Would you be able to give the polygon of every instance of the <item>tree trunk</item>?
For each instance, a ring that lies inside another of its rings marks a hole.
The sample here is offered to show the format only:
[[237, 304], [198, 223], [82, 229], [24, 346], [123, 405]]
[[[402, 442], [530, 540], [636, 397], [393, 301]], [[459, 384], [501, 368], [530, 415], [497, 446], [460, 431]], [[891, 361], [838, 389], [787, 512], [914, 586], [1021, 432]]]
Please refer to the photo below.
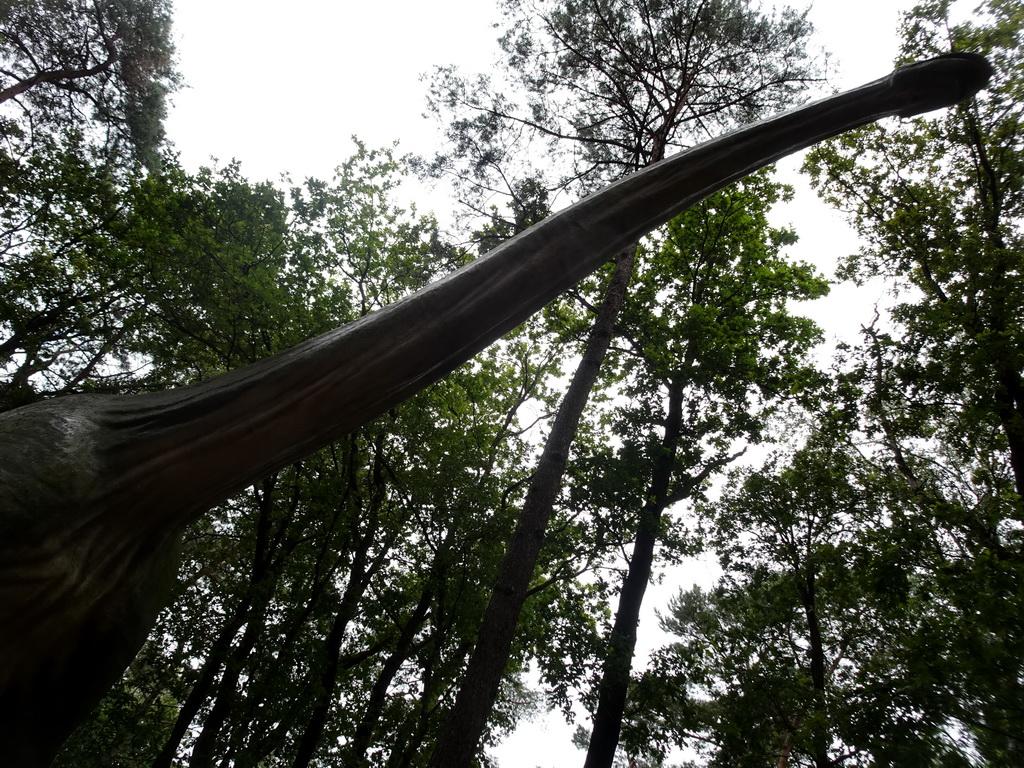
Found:
[[433, 597], [433, 590], [428, 586], [424, 591], [418, 604], [413, 613], [403, 627], [395, 648], [385, 661], [372, 689], [367, 706], [354, 734], [351, 750], [352, 765], [368, 765], [366, 754], [386, 703], [386, 695], [393, 679], [410, 654], [416, 633], [423, 624], [427, 616]]
[[536, 563], [553, 505], [559, 491], [571, 445], [583, 412], [611, 342], [615, 322], [623, 305], [635, 262], [636, 245], [619, 253], [609, 285], [582, 358], [559, 409], [527, 493], [523, 508], [485, 614], [478, 640], [451, 713], [430, 759], [429, 768], [468, 768], [474, 758], [507, 665], [516, 625]]
[[[308, 723], [300, 738], [292, 768], [306, 768], [313, 758], [323, 736], [328, 716], [333, 704], [339, 669], [342, 663], [341, 646], [349, 624], [358, 613], [360, 602], [373, 577], [385, 562], [390, 546], [384, 543], [371, 561], [370, 550], [377, 542], [380, 526], [380, 515], [386, 496], [387, 482], [384, 476], [384, 463], [382, 458], [384, 447], [384, 432], [379, 432], [374, 439], [371, 466], [371, 492], [366, 513], [366, 528], [362, 535], [354, 536], [357, 547], [353, 553], [348, 581], [326, 641], [324, 668], [321, 673], [319, 691]], [[357, 464], [353, 457], [348, 463], [351, 489], [358, 488], [358, 482], [355, 477]]]
[[250, 589], [225, 624], [209, 652], [201, 674], [179, 711], [171, 733], [153, 764], [153, 768], [170, 768], [177, 754], [178, 747], [214, 685], [217, 675], [232, 656], [232, 643], [242, 626], [252, 622], [255, 611], [253, 607], [253, 597], [258, 591], [257, 586], [266, 576], [270, 560], [269, 543], [270, 514], [272, 507], [272, 495], [278, 476], [274, 474], [260, 482], [261, 492], [259, 506], [260, 515], [257, 525], [257, 533], [250, 579]]
[[[815, 706], [824, 710], [826, 702], [825, 697], [826, 680], [824, 647], [816, 605], [816, 587], [814, 572], [810, 569], [805, 577], [804, 583], [798, 585], [807, 623], [809, 644], [808, 653], [809, 668], [814, 694]], [[827, 718], [815, 718], [816, 726], [813, 735], [813, 758], [816, 768], [829, 768], [832, 764], [828, 756], [828, 746], [829, 742], [826, 723]]]
[[640, 519], [627, 574], [624, 580], [599, 687], [599, 699], [584, 768], [611, 768], [619, 739], [627, 695], [640, 611], [651, 573], [662, 513], [670, 502], [669, 489], [682, 420], [682, 385], [673, 381], [669, 389], [669, 401], [661, 452], [656, 461]]
[[326, 722], [334, 697], [340, 661], [340, 649], [349, 623], [355, 612], [355, 606], [348, 593], [354, 589], [360, 591], [355, 603], [362, 594], [362, 574], [360, 574], [360, 587], [354, 587], [356, 574], [354, 572], [349, 588], [335, 617], [325, 643], [324, 666], [320, 676], [320, 685], [316, 699], [308, 724], [301, 735], [292, 768], [306, 768], [312, 759], [321, 740]]
[[231, 648], [219, 685], [214, 705], [194, 745], [189, 764], [190, 768], [209, 768], [213, 763], [218, 737], [237, 700], [237, 686], [246, 658], [256, 643], [263, 625], [267, 597], [254, 597], [267, 594], [267, 590], [261, 588], [265, 582], [276, 577], [271, 568], [275, 545], [271, 544], [270, 528], [274, 502], [273, 496], [279, 475], [275, 474], [264, 479], [259, 485], [259, 514], [254, 556], [246, 602], [252, 606], [245, 619], [245, 629], [241, 641]]
[[201, 673], [178, 712], [174, 725], [161, 751], [153, 763], [151, 768], [170, 768], [177, 755], [178, 746], [195, 718], [213, 685], [230, 651], [231, 643], [246, 620], [251, 605], [247, 597], [224, 626], [208, 654]]
[[242, 638], [238, 644], [232, 648], [232, 653], [225, 666], [218, 688], [213, 707], [206, 719], [194, 745], [189, 763], [189, 768], [212, 768], [216, 755], [221, 733], [233, 710], [238, 701], [238, 685], [246, 659], [254, 647], [262, 630], [265, 613], [262, 604], [249, 615]]

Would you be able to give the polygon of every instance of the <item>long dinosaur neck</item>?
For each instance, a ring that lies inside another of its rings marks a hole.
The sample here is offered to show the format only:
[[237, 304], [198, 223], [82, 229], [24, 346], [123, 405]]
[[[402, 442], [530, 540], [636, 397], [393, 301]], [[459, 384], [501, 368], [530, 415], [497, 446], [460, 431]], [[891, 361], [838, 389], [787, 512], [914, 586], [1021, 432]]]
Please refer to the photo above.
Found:
[[447, 374], [611, 258], [616, 252], [716, 190], [786, 155], [847, 130], [890, 115], [908, 116], [955, 103], [985, 85], [990, 69], [979, 56], [954, 55], [900, 68], [888, 77], [726, 135], [661, 162], [612, 185], [553, 216], [466, 267], [394, 305], [282, 353], [196, 386], [154, 395], [112, 399], [103, 405], [104, 419], [118, 434], [109, 450], [113, 481], [110, 491], [152, 511], [176, 517], [179, 525], [233, 492], [363, 424]]

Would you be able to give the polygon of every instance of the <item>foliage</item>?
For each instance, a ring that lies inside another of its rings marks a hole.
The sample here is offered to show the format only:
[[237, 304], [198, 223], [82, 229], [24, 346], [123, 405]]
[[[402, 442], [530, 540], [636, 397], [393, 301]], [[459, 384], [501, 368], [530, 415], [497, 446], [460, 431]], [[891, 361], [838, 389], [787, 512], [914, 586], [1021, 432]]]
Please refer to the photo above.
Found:
[[619, 559], [611, 553], [633, 542], [611, 633], [607, 637], [594, 732], [610, 727], [599, 720], [603, 709], [611, 709], [612, 685], [619, 687], [620, 706], [627, 706], [626, 688], [643, 591], [657, 563], [678, 563], [699, 547], [685, 510], [703, 495], [710, 479], [743, 453], [746, 445], [761, 442], [770, 415], [788, 401], [798, 400], [817, 378], [807, 364], [806, 355], [819, 336], [813, 323], [790, 313], [789, 301], [821, 296], [828, 288], [809, 266], [787, 263], [779, 251], [793, 240], [792, 232], [770, 228], [765, 214], [786, 190], [762, 172], [724, 190], [671, 221], [639, 266], [634, 289], [619, 323], [620, 342], [613, 355], [618, 401], [609, 411], [601, 446], [580, 465], [570, 488], [570, 508], [581, 523], [588, 520], [595, 533], [582, 535], [608, 546], [610, 565]]
[[2, 123], [0, 133], [5, 139], [28, 134], [59, 132], [70, 127], [88, 137], [89, 143], [108, 161], [131, 159], [153, 169], [158, 162], [168, 93], [177, 86], [170, 29], [170, 4], [164, 0], [119, 0], [92, 3], [81, 0], [9, 0], [0, 5], [0, 100], [17, 106]]
[[[746, 2], [633, 2], [629, 0], [541, 3], [511, 1], [503, 3], [502, 63], [493, 84], [489, 75], [470, 80], [449, 69], [438, 69], [431, 85], [431, 107], [448, 125], [449, 148], [424, 169], [436, 175], [452, 173], [470, 213], [489, 217], [483, 233], [513, 233], [532, 213], [545, 210], [555, 189], [575, 194], [664, 158], [667, 152], [708, 130], [752, 119], [791, 100], [813, 75], [804, 41], [810, 29], [803, 16], [789, 10], [770, 16]], [[640, 537], [623, 590], [623, 601], [610, 640], [598, 645], [591, 630], [573, 636], [573, 654], [596, 652], [608, 668], [628, 671], [637, 623], [629, 619], [638, 608], [649, 573], [661, 513], [668, 504], [686, 497], [729, 458], [719, 444], [703, 450], [723, 426], [711, 417], [705, 431], [691, 430], [682, 418], [697, 418], [699, 395], [681, 405], [699, 365], [694, 363], [641, 382], [648, 371], [603, 372], [607, 383], [628, 376], [646, 391], [646, 402], [638, 406], [634, 430], [651, 443], [619, 458], [606, 451], [595, 463], [581, 493], [600, 476], [622, 472], [636, 482], [620, 487], [625, 502], [613, 512], [627, 531]], [[585, 404], [595, 397], [594, 386], [612, 336], [624, 333], [618, 314], [628, 296], [635, 255], [633, 248], [619, 255], [609, 273], [584, 283], [577, 294], [582, 311], [563, 301], [547, 314], [558, 334], [581, 342], [580, 361], [551, 427], [506, 563], [520, 586], [528, 577], [535, 557], [524, 554], [544, 531], [573, 439], [578, 441]], [[437, 753], [453, 765], [465, 765], [470, 720], [485, 707], [482, 664], [472, 665], [452, 724]], [[618, 674], [613, 695], [601, 694], [593, 732], [616, 736], [625, 680]], [[570, 541], [589, 541], [570, 516], [568, 525], [557, 520], [558, 543], [581, 558], [580, 570], [588, 570], [607, 555]], [[562, 704], [583, 675], [562, 660], [542, 673]], [[506, 616], [519, 610], [506, 595], [521, 594], [503, 581], [494, 589], [489, 616]], [[481, 629], [479, 658], [499, 657], [497, 620]], [[676, 308], [656, 291], [636, 314], [671, 315]], [[511, 214], [505, 218], [492, 199], [507, 192]], [[709, 254], [719, 242], [711, 224], [703, 232]], [[759, 220], [747, 234], [752, 249], [766, 226]], [[657, 266], [673, 277], [681, 264], [660, 262]], [[634, 461], [626, 471], [609, 466], [627, 456]], [[610, 584], [598, 582], [594, 595], [607, 594]], [[681, 450], [675, 443], [685, 431], [687, 446]], [[605, 392], [619, 394], [616, 384]], [[737, 426], [737, 436], [750, 430]]]
[[1024, 709], [1021, 695], [1019, 590], [1011, 585], [1019, 578], [1024, 510], [1024, 295], [1021, 291], [1021, 132], [1021, 13], [1016, 3], [987, 2], [978, 21], [950, 27], [945, 3], [923, 4], [906, 20], [904, 53], [910, 57], [946, 48], [976, 50], [990, 57], [997, 71], [992, 87], [975, 100], [944, 115], [894, 128], [866, 130], [813, 154], [810, 169], [826, 195], [851, 210], [869, 245], [848, 264], [852, 274], [898, 275], [916, 290], [893, 307], [891, 317], [898, 335], [876, 324], [865, 332], [865, 348], [850, 378], [864, 391], [866, 433], [880, 443], [877, 460], [891, 473], [912, 534], [915, 524], [931, 528], [926, 566], [933, 575], [934, 612], [922, 618], [916, 648], [924, 636], [945, 638], [937, 647], [941, 664], [929, 665], [930, 682], [943, 694], [942, 709], [959, 722], [983, 758], [999, 765], [1021, 755]]
[[135, 386], [135, 339], [146, 312], [145, 260], [134, 248], [154, 245], [124, 236], [122, 217], [145, 191], [140, 187], [142, 164], [155, 169], [163, 144], [164, 97], [176, 84], [168, 7], [162, 2], [123, 0], [98, 4], [64, 0], [20, 0], [0, 4], [0, 102], [6, 103], [0, 118], [0, 252], [3, 289], [0, 300], [0, 411], [40, 398], [82, 391], [120, 391]]
[[[218, 509], [187, 533], [182, 554], [181, 593], [122, 682], [67, 745], [60, 764], [210, 765], [215, 757], [244, 764], [303, 765], [335, 760], [420, 765], [445, 716], [479, 623], [486, 586], [493, 580], [524, 478], [525, 443], [516, 415], [528, 399], [544, 402], [550, 359], [536, 357], [528, 326], [414, 400], [348, 438], [270, 477]], [[271, 185], [246, 181], [237, 165], [190, 175], [173, 165], [116, 193], [107, 218], [92, 223], [100, 245], [86, 252], [75, 227], [84, 227], [89, 211], [80, 211], [61, 231], [55, 226], [64, 208], [44, 208], [37, 228], [74, 245], [52, 271], [82, 310], [82, 329], [31, 321], [30, 308], [54, 301], [40, 265], [51, 250], [28, 236], [11, 245], [10, 287], [20, 289], [28, 332], [8, 337], [13, 350], [29, 350], [32, 330], [59, 352], [35, 355], [39, 370], [29, 370], [16, 351], [10, 369], [34, 398], [85, 390], [126, 391], [184, 385], [266, 356], [401, 298], [467, 259], [441, 241], [434, 220], [397, 209], [389, 199], [400, 178], [400, 163], [389, 153], [360, 147], [329, 183], [312, 179], [286, 196]], [[490, 727], [498, 734], [531, 710], [530, 694], [517, 691], [516, 661]], [[110, 326], [85, 322], [111, 304], [132, 309]], [[93, 353], [75, 379], [62, 379], [83, 354]], [[547, 588], [552, 601], [565, 602], [558, 580]], [[89, 171], [69, 161], [65, 173]]]
[[[944, 116], [864, 129], [812, 153], [807, 166], [824, 196], [848, 211], [868, 245], [843, 267], [846, 277], [885, 276], [898, 288], [896, 303], [825, 374], [806, 364], [818, 330], [791, 311], [790, 302], [824, 295], [826, 285], [811, 269], [781, 256], [795, 233], [770, 227], [766, 212], [787, 191], [764, 173], [750, 177], [682, 215], [640, 249], [622, 284], [623, 310], [605, 317], [614, 340], [555, 493], [552, 524], [536, 565], [483, 743], [492, 742], [541, 705], [520, 674], [535, 666], [550, 705], [597, 704], [613, 669], [625, 701], [624, 753], [630, 764], [662, 765], [676, 746], [693, 747], [705, 765], [1015, 765], [1021, 762], [1024, 709], [1020, 591], [1024, 521], [1024, 343], [1021, 330], [1020, 8], [1008, 0], [990, 0], [973, 23], [950, 26], [945, 2], [925, 2], [904, 20], [906, 58], [965, 48], [990, 55], [999, 75], [987, 95]], [[347, 438], [261, 481], [185, 532], [179, 596], [123, 680], [64, 749], [62, 765], [425, 765], [448, 720], [531, 477], [536, 449], [560, 395], [560, 367], [589, 342], [611, 267], [451, 376]], [[238, 164], [187, 174], [170, 156], [155, 164], [163, 97], [174, 84], [166, 7], [156, 2], [83, 4], [41, 0], [0, 6], [0, 99], [7, 98], [0, 163], [0, 409], [80, 392], [135, 392], [188, 384], [269, 355], [400, 299], [473, 257], [443, 241], [434, 221], [392, 203], [404, 162], [361, 145], [329, 181], [312, 179], [287, 191], [245, 179]], [[463, 177], [466, 202], [485, 217], [474, 238], [484, 251], [547, 215], [560, 188], [572, 194], [655, 160], [702, 135], [783, 105], [813, 77], [804, 15], [787, 10], [769, 16], [738, 0], [669, 3], [652, 0], [506, 0], [502, 70], [476, 81], [442, 69], [432, 83], [433, 107], [451, 116], [448, 149], [430, 169]], [[677, 639], [629, 680], [640, 598], [657, 564], [676, 564], [704, 546], [716, 551], [726, 574], [714, 588], [682, 591], [662, 623]], [[708, 483], [747, 446], [794, 437], [761, 466], [737, 472], [717, 499]], [[808, 408], [806, 422], [781, 421], [784, 408]], [[624, 584], [613, 627], [610, 598]]]
[[806, 44], [811, 29], [804, 15], [787, 8], [771, 16], [745, 0], [666, 2], [662, 0], [562, 0], [552, 3], [529, 0], [502, 0], [501, 57], [493, 73], [471, 78], [449, 68], [437, 68], [430, 84], [430, 107], [447, 125], [448, 147], [422, 168], [433, 175], [454, 177], [462, 200], [475, 214], [496, 215], [485, 203], [498, 194], [520, 203], [523, 178], [547, 191], [567, 190], [574, 196], [666, 157], [674, 149], [789, 105], [816, 75]]
[[111, 237], [111, 228], [125, 202], [126, 190], [112, 183], [105, 169], [90, 162], [80, 137], [72, 133], [39, 142], [28, 156], [17, 158], [3, 153], [4, 204], [0, 212], [4, 235], [0, 245], [4, 288], [0, 300], [4, 381], [0, 386], [0, 407], [6, 409], [35, 399], [85, 389], [120, 388], [131, 364], [125, 339], [133, 330], [142, 301], [133, 276], [132, 255]]
[[923, 3], [906, 16], [904, 53], [908, 59], [955, 50], [976, 50], [992, 58], [998, 73], [990, 91], [946, 114], [893, 125], [875, 125], [832, 141], [810, 153], [807, 166], [822, 195], [848, 212], [866, 245], [843, 266], [844, 277], [883, 276], [894, 286], [894, 304], [865, 327], [860, 345], [842, 347], [809, 428], [796, 426], [806, 443], [736, 477], [719, 501], [704, 508], [705, 531], [727, 573], [714, 589], [681, 593], [664, 622], [679, 640], [661, 651], [653, 671], [637, 680], [626, 740], [656, 757], [681, 744], [699, 750], [707, 765], [1014, 765], [1020, 762], [1024, 709], [1021, 696], [1021, 495], [1020, 450], [1021, 386], [1020, 203], [1020, 13], [1016, 3], [987, 3], [974, 21], [957, 26], [947, 23], [948, 3]]
[[922, 661], [907, 653], [916, 617], [928, 612], [928, 580], [896, 543], [901, 535], [898, 522], [890, 520], [873, 466], [830, 432], [815, 433], [791, 457], [774, 456], [761, 470], [737, 473], [722, 498], [702, 510], [710, 539], [727, 573], [714, 589], [683, 591], [671, 604], [662, 626], [679, 639], [659, 653], [651, 672], [638, 681], [629, 739], [658, 755], [674, 744], [688, 745], [706, 757], [708, 765], [762, 764], [781, 765], [962, 764], [949, 723], [921, 680]]

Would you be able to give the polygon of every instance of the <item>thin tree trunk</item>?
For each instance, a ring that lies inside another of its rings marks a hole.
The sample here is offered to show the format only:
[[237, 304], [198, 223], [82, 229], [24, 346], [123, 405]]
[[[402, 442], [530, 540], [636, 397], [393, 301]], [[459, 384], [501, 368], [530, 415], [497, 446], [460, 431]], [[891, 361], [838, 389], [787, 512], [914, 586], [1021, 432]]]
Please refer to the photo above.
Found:
[[[822, 639], [819, 619], [817, 614], [815, 580], [813, 572], [808, 572], [803, 584], [798, 585], [807, 623], [809, 644], [808, 653], [809, 670], [815, 695], [814, 700], [817, 707], [824, 708], [826, 681], [824, 644]], [[828, 737], [825, 720], [816, 718], [817, 723], [813, 737], [814, 751], [813, 758], [816, 768], [829, 768], [832, 763], [828, 756]]]
[[[303, 716], [300, 708], [290, 708], [286, 712], [268, 716], [265, 705], [267, 695], [274, 695], [266, 677], [273, 677], [274, 669], [262, 665], [259, 670], [249, 670], [254, 675], [250, 684], [257, 693], [246, 698], [246, 712], [241, 714], [250, 727], [246, 729], [234, 729], [225, 757], [231, 756], [233, 763], [240, 766], [257, 766], [269, 756], [282, 750], [296, 720]], [[286, 630], [277, 644], [275, 667], [288, 669], [296, 662], [294, 646], [312, 615], [328, 601], [336, 602], [336, 598], [328, 594], [328, 586], [336, 582], [338, 570], [349, 566], [345, 558], [354, 548], [352, 536], [339, 540], [328, 534], [322, 537], [312, 574], [309, 594], [303, 606], [290, 616]], [[353, 492], [350, 486], [333, 506], [331, 519], [324, 523], [323, 530], [334, 531], [348, 506], [348, 499]], [[292, 490], [292, 510], [298, 509], [302, 491], [297, 483]], [[355, 450], [356, 437], [352, 436], [345, 444], [349, 453]]]
[[1024, 381], [1018, 371], [1005, 364], [997, 368], [998, 383], [995, 392], [995, 411], [999, 419], [1008, 444], [1009, 463], [1013, 472], [1016, 491], [1024, 499]]
[[669, 388], [669, 402], [660, 454], [657, 458], [641, 515], [627, 574], [624, 580], [599, 687], [599, 699], [584, 768], [608, 768], [612, 765], [620, 734], [637, 635], [640, 610], [651, 573], [662, 513], [670, 502], [669, 491], [682, 419], [682, 385], [674, 382]]
[[273, 494], [279, 476], [275, 473], [260, 482], [259, 513], [254, 557], [251, 572], [248, 602], [253, 605], [246, 618], [246, 626], [241, 641], [231, 649], [231, 654], [227, 659], [213, 707], [206, 719], [194, 745], [189, 763], [190, 768], [210, 768], [213, 764], [218, 738], [236, 703], [238, 696], [237, 687], [246, 658], [258, 640], [265, 616], [266, 596], [254, 601], [250, 596], [267, 593], [259, 588], [269, 579], [275, 577], [270, 568], [274, 550], [280, 541], [271, 543], [270, 526], [274, 503]]
[[151, 768], [170, 768], [177, 755], [178, 746], [195, 718], [213, 685], [230, 651], [232, 641], [244, 623], [251, 607], [250, 601], [246, 598], [238, 607], [233, 615], [224, 626], [208, 654], [200, 676], [193, 686], [179, 711], [173, 727], [161, 751], [153, 763]]
[[260, 511], [250, 579], [250, 588], [224, 626], [209, 652], [201, 674], [179, 711], [171, 733], [153, 764], [153, 768], [170, 768], [177, 754], [178, 747], [214, 685], [217, 675], [232, 655], [232, 642], [244, 624], [253, 622], [253, 595], [257, 593], [256, 585], [265, 577], [269, 561], [269, 515], [272, 507], [271, 496], [277, 481], [276, 473], [261, 482]]
[[[323, 736], [327, 719], [333, 704], [338, 674], [341, 664], [341, 645], [350, 622], [357, 615], [360, 602], [373, 576], [384, 563], [389, 546], [385, 545], [371, 562], [369, 555], [371, 548], [377, 540], [380, 527], [380, 513], [385, 501], [387, 484], [384, 476], [383, 449], [384, 435], [381, 431], [375, 438], [371, 473], [372, 483], [366, 531], [358, 540], [359, 547], [354, 553], [348, 582], [326, 642], [325, 667], [321, 674], [318, 696], [309, 720], [297, 747], [293, 768], [306, 768], [313, 758]], [[354, 475], [357, 462], [349, 461], [349, 472]], [[358, 487], [353, 476], [350, 482], [352, 488]]]
[[384, 663], [372, 689], [366, 709], [355, 731], [351, 750], [353, 765], [368, 765], [366, 754], [386, 703], [386, 695], [391, 683], [401, 666], [406, 660], [412, 648], [416, 633], [423, 624], [427, 616], [433, 597], [433, 590], [428, 586], [424, 591], [418, 604], [407, 622], [403, 625], [397, 645]]
[[523, 508], [486, 611], [477, 643], [451, 713], [430, 759], [429, 768], [467, 768], [474, 758], [507, 665], [516, 625], [536, 563], [554, 502], [560, 489], [570, 447], [575, 437], [582, 414], [610, 345], [616, 320], [623, 305], [635, 262], [636, 245], [619, 253], [614, 271], [582, 358], [559, 409], [527, 493]]
[[246, 629], [239, 643], [233, 647], [231, 656], [228, 660], [220, 681], [214, 705], [206, 719], [194, 745], [189, 763], [189, 768], [212, 768], [216, 754], [220, 735], [234, 708], [238, 701], [238, 685], [246, 659], [254, 647], [262, 630], [265, 613], [262, 604], [258, 609], [251, 612], [246, 624]]
[[[353, 574], [350, 586], [334, 619], [325, 644], [325, 665], [321, 673], [319, 691], [308, 724], [304, 730], [298, 745], [295, 758], [292, 764], [293, 768], [306, 768], [312, 759], [321, 740], [326, 722], [334, 697], [340, 663], [340, 649], [349, 623], [355, 612], [355, 606], [362, 594], [362, 584], [355, 588], [356, 574]], [[359, 595], [353, 603], [348, 592], [358, 589]], [[358, 577], [362, 583], [362, 573]]]
[[[462, 641], [450, 652], [444, 652], [447, 633], [455, 626], [442, 620], [435, 625], [433, 637], [424, 644], [425, 653], [421, 658], [421, 690], [415, 711], [410, 713], [396, 735], [395, 743], [387, 762], [388, 768], [410, 768], [413, 764], [422, 765], [421, 757], [430, 748], [425, 745], [428, 735], [436, 726], [432, 727], [437, 709], [444, 696], [444, 692], [451, 688], [464, 659], [470, 655], [473, 649], [472, 642], [467, 639]], [[438, 596], [435, 606], [444, 601]]]

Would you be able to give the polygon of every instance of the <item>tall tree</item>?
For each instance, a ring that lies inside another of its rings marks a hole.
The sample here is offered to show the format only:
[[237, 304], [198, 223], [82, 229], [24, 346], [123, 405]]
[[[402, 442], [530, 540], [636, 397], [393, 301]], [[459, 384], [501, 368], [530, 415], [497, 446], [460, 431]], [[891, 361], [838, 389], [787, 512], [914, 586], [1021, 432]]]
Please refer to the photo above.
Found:
[[[177, 86], [170, 29], [170, 4], [164, 0], [118, 0], [114, 2], [85, 2], [81, 0], [13, 0], [0, 5], [0, 102], [15, 102], [31, 117], [30, 130], [74, 127], [89, 134], [110, 157], [132, 158], [151, 168], [159, 161], [167, 94]], [[10, 134], [13, 125], [6, 122], [3, 133]]]
[[816, 416], [817, 430], [788, 460], [747, 474], [715, 504], [705, 507], [707, 525], [727, 573], [712, 591], [681, 594], [666, 625], [681, 639], [660, 653], [653, 672], [634, 682], [638, 689], [627, 738], [632, 747], [660, 756], [669, 744], [697, 747], [710, 765], [1016, 765], [1021, 758], [1022, 707], [1020, 657], [1021, 497], [1015, 445], [1022, 371], [1020, 263], [1020, 10], [1016, 3], [989, 2], [973, 21], [955, 26], [948, 19], [949, 3], [922, 3], [903, 19], [906, 58], [957, 50], [981, 51], [999, 64], [994, 91], [944, 117], [868, 128], [811, 153], [808, 166], [822, 194], [848, 212], [867, 245], [843, 267], [849, 277], [884, 276], [895, 287], [896, 302], [865, 325], [861, 345], [844, 349], [837, 364], [835, 398]]
[[[536, 355], [529, 325], [409, 404], [328, 449], [265, 479], [221, 508], [186, 536], [181, 574], [184, 590], [124, 680], [66, 747], [62, 765], [128, 764], [208, 766], [220, 760], [301, 767], [339, 758], [353, 764], [419, 765], [439, 729], [483, 612], [481, 585], [492, 582], [520, 495], [527, 449], [516, 414], [526, 400], [544, 403], [548, 360]], [[124, 341], [138, 370], [124, 373], [123, 387], [163, 387], [197, 380], [266, 355], [394, 301], [466, 258], [440, 241], [432, 219], [416, 217], [394, 206], [389, 195], [400, 178], [399, 163], [388, 153], [360, 148], [329, 183], [311, 180], [288, 198], [272, 185], [247, 182], [236, 165], [191, 176], [171, 167], [132, 186], [104, 231], [103, 243], [131, 266], [121, 277], [139, 295], [139, 316], [129, 327]], [[511, 702], [501, 706], [499, 729], [513, 722], [521, 710]], [[66, 274], [67, 283], [93, 279], [86, 270]]]
[[865, 430], [879, 444], [878, 460], [894, 480], [908, 532], [921, 525], [922, 565], [931, 575], [932, 610], [918, 620], [918, 651], [934, 646], [919, 662], [937, 692], [947, 692], [941, 707], [972, 738], [979, 754], [998, 765], [1020, 761], [1024, 728], [1020, 623], [1024, 610], [1017, 587], [1024, 564], [1018, 532], [1024, 518], [1024, 294], [1021, 284], [1022, 145], [1022, 16], [1019, 4], [994, 0], [983, 5], [977, 17], [958, 26], [949, 21], [949, 2], [923, 3], [904, 18], [905, 57], [970, 49], [990, 57], [998, 71], [990, 91], [944, 116], [864, 130], [812, 154], [808, 167], [824, 196], [848, 211], [867, 244], [847, 265], [854, 276], [880, 274], [893, 280], [903, 291], [889, 313], [890, 325], [881, 320], [869, 326], [856, 379], [865, 392]]
[[0, 294], [0, 409], [6, 409], [41, 398], [89, 389], [119, 388], [130, 378], [127, 340], [140, 320], [141, 298], [134, 279], [135, 256], [109, 235], [129, 194], [123, 186], [112, 184], [107, 166], [93, 163], [82, 139], [73, 135], [38, 140], [20, 158], [0, 149], [3, 201], [0, 216], [5, 235], [0, 243], [3, 290]]
[[637, 689], [626, 737], [632, 748], [658, 758], [671, 747], [695, 749], [711, 767], [743, 764], [829, 766], [891, 764], [966, 765], [964, 744], [958, 745], [944, 711], [919, 675], [921, 661], [911, 663], [912, 630], [920, 615], [928, 613], [926, 586], [931, 577], [910, 565], [909, 546], [873, 461], [860, 454], [848, 431], [851, 424], [840, 419], [820, 424], [799, 448], [770, 458], [761, 469], [737, 473], [719, 500], [701, 509], [709, 541], [726, 573], [714, 589], [683, 591], [673, 602], [662, 626], [678, 639], [657, 653], [652, 671], [635, 682]]
[[[557, 176], [542, 183], [545, 188], [585, 189], [662, 159], [668, 151], [701, 132], [753, 118], [789, 102], [811, 76], [804, 42], [810, 28], [803, 16], [787, 10], [779, 17], [767, 17], [743, 1], [665, 2], [658, 0], [577, 0], [547, 4], [507, 0], [504, 33], [499, 41], [504, 54], [500, 76], [522, 98], [515, 100], [492, 88], [488, 76], [470, 82], [449, 69], [437, 71], [430, 91], [433, 108], [448, 121], [452, 151], [431, 163], [434, 174], [463, 168], [459, 175], [471, 208], [481, 211], [492, 190], [505, 189], [519, 202], [517, 174], [544, 178], [531, 168], [530, 150], [517, 159], [515, 153], [537, 140], [554, 159]], [[581, 362], [557, 415], [533, 477], [524, 508], [448, 728], [435, 750], [431, 765], [469, 766], [505, 669], [515, 629], [582, 413], [610, 344], [612, 331], [627, 294], [636, 256], [633, 247], [617, 257], [580, 354]]]
[[586, 765], [612, 765], [625, 706], [642, 600], [652, 574], [658, 544], [674, 542], [667, 510], [674, 504], [700, 497], [709, 478], [743, 453], [742, 445], [761, 442], [769, 415], [816, 379], [804, 357], [819, 335], [814, 323], [790, 313], [788, 302], [822, 296], [828, 288], [809, 266], [788, 264], [779, 251], [794, 239], [791, 232], [769, 228], [766, 213], [785, 190], [761, 173], [719, 193], [671, 222], [656, 252], [645, 260], [619, 326], [624, 345], [617, 354], [622, 380], [619, 391], [628, 401], [613, 410], [612, 426], [620, 447], [614, 460], [624, 466], [614, 469], [603, 516], [630, 518], [636, 532], [603, 663]]
[[160, 0], [91, 3], [66, 0], [17, 0], [0, 4], [0, 102], [6, 102], [0, 122], [0, 208], [2, 284], [0, 295], [0, 411], [44, 397], [88, 390], [117, 391], [132, 380], [131, 339], [146, 312], [137, 270], [145, 263], [114, 234], [122, 211], [132, 208], [133, 186], [146, 167], [155, 168], [162, 148], [165, 94], [176, 85], [168, 6]]

